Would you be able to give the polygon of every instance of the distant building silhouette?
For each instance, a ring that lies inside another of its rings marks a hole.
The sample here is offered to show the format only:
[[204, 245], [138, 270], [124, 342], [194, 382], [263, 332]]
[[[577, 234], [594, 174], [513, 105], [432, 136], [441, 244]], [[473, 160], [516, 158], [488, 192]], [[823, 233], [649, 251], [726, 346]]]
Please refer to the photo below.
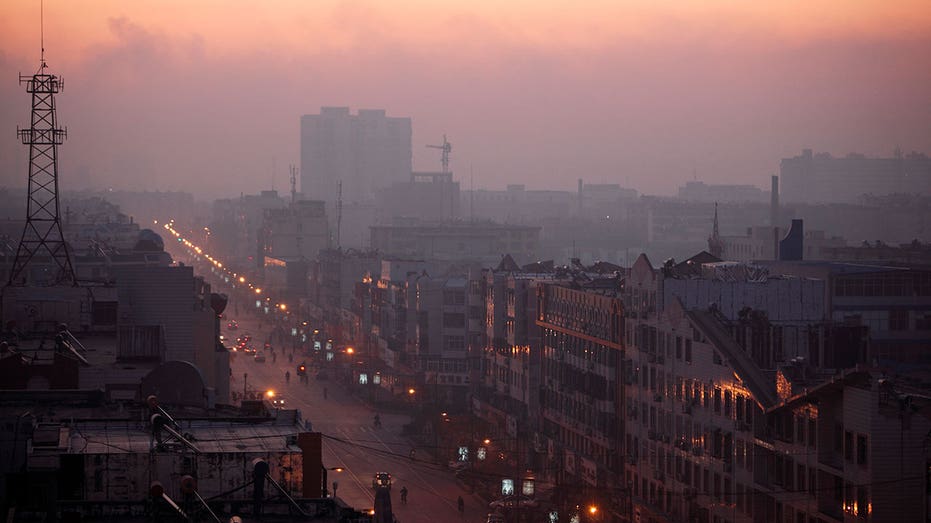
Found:
[[341, 239], [342, 246], [361, 247], [365, 242], [368, 227], [373, 221], [373, 203], [382, 190], [396, 183], [409, 182], [412, 170], [412, 130], [410, 118], [387, 117], [384, 110], [359, 110], [357, 115], [350, 114], [349, 107], [322, 107], [319, 115], [305, 115], [301, 117], [301, 191], [306, 198], [326, 201], [327, 215], [337, 219], [336, 204], [341, 189], [343, 205]]
[[831, 203], [837, 202], [854, 203], [859, 201], [864, 194], [876, 196], [899, 193], [931, 195], [931, 159], [927, 155], [914, 152], [904, 156], [899, 150], [893, 158], [869, 158], [860, 154], [850, 154], [842, 158], [836, 158], [827, 153], [813, 153], [811, 149], [805, 149], [800, 156], [783, 159], [780, 163], [783, 199], [787, 202], [814, 203], [818, 202]]

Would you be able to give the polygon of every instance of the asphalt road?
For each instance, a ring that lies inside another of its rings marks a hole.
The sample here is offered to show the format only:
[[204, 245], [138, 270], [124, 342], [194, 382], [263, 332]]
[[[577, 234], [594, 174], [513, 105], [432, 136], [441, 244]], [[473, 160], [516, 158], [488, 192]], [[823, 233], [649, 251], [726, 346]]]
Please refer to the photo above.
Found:
[[[361, 509], [373, 507], [375, 490], [371, 486], [375, 472], [390, 472], [393, 480], [391, 495], [394, 515], [400, 523], [434, 523], [438, 521], [484, 522], [488, 509], [481, 499], [466, 493], [457, 483], [452, 471], [421, 458], [427, 454], [421, 451], [413, 462], [409, 457], [411, 442], [401, 435], [402, 427], [410, 420], [406, 414], [379, 413], [382, 427], [374, 428], [374, 410], [360, 399], [348, 393], [343, 385], [331, 380], [317, 381], [313, 369], [308, 369], [308, 383], [301, 383], [296, 373], [296, 366], [302, 359], [296, 352], [293, 363], [288, 362], [287, 353], [277, 348], [275, 362], [267, 350], [265, 363], [256, 363], [251, 356], [236, 352], [231, 363], [233, 376], [231, 391], [243, 392], [243, 373], [248, 373], [247, 386], [257, 391], [275, 390], [276, 396], [284, 399], [286, 408], [298, 408], [304, 420], [309, 420], [314, 431], [323, 433], [323, 458], [326, 468], [343, 467], [343, 472], [328, 471], [331, 493], [333, 481], [338, 482], [337, 497], [351, 507]], [[258, 319], [245, 314], [226, 314], [221, 329], [226, 336], [228, 345], [234, 343], [237, 336], [248, 333], [253, 336], [253, 344], [260, 352], [272, 329], [268, 324], [263, 327]], [[409, 492], [407, 505], [401, 505], [399, 490], [405, 485]], [[239, 321], [238, 330], [230, 331], [225, 327], [230, 318]], [[460, 495], [465, 501], [465, 512], [459, 515], [456, 502]], [[227, 313], [235, 311], [232, 295]], [[285, 371], [291, 371], [290, 384], [285, 382]], [[328, 395], [324, 399], [324, 387]]]

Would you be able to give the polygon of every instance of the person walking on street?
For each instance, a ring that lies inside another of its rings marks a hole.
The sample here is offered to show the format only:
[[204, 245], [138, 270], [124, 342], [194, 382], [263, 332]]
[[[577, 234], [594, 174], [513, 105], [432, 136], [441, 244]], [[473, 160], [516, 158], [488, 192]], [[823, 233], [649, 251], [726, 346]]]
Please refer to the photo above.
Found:
[[407, 503], [408, 490], [406, 486], [403, 486], [400, 491], [400, 497], [402, 505], [406, 505]]
[[458, 510], [461, 516], [464, 514], [464, 507], [465, 505], [464, 500], [461, 495], [459, 496], [458, 497], [457, 504]]

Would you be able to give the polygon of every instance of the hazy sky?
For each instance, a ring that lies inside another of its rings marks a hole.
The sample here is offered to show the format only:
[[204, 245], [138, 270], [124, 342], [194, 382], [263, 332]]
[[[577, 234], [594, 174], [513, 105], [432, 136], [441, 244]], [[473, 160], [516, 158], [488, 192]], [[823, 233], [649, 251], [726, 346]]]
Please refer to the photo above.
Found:
[[[624, 184], [648, 193], [669, 193], [694, 175], [707, 182], [767, 185], [781, 158], [808, 148], [840, 155], [851, 151], [887, 156], [897, 147], [931, 153], [931, 4], [928, 0], [636, 1], [437, 1], [49, 0], [45, 2], [46, 62], [66, 83], [58, 102], [60, 120], [70, 137], [60, 151], [62, 188], [103, 187], [193, 191], [203, 196], [225, 196], [272, 187], [286, 192], [288, 164], [299, 164], [299, 116], [329, 105], [386, 109], [389, 115], [413, 118], [415, 169], [439, 169], [438, 151], [423, 147], [447, 134], [453, 146], [452, 168], [466, 190], [471, 166], [476, 188], [503, 188], [505, 183], [523, 183], [532, 188], [573, 189], [577, 179]], [[0, 1], [0, 186], [25, 186], [27, 149], [15, 139], [16, 125], [28, 126], [30, 101], [16, 75], [35, 72], [39, 59], [39, 0]]]

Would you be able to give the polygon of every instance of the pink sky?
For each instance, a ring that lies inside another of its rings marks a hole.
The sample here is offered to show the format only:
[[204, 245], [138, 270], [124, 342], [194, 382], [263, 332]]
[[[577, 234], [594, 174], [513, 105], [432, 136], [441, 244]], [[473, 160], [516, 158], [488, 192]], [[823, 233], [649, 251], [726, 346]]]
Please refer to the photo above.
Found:
[[[523, 183], [532, 188], [573, 189], [576, 179], [620, 183], [648, 193], [670, 194], [694, 173], [705, 182], [766, 185], [782, 159], [807, 147], [840, 155], [853, 151], [888, 157], [895, 147], [931, 153], [931, 7], [926, 0], [880, 1], [772, 1], [567, 2], [285, 1], [264, 2], [166, 0], [150, 1], [48, 0], [45, 4], [45, 54], [52, 71], [64, 77], [66, 89], [58, 98], [59, 116], [70, 137], [60, 151], [62, 188], [106, 187], [193, 191], [201, 195], [224, 196], [270, 188], [286, 189], [288, 164], [299, 164], [299, 116], [329, 105], [386, 109], [389, 115], [413, 118], [415, 169], [438, 169], [437, 151], [423, 147], [447, 134], [454, 145], [452, 167], [466, 189], [472, 167], [476, 187], [503, 188], [505, 183]], [[17, 74], [34, 72], [39, 56], [39, 1], [0, 2], [0, 103], [0, 161], [0, 186], [25, 186], [27, 148], [16, 141], [15, 126], [29, 124], [29, 97], [17, 82]]]

